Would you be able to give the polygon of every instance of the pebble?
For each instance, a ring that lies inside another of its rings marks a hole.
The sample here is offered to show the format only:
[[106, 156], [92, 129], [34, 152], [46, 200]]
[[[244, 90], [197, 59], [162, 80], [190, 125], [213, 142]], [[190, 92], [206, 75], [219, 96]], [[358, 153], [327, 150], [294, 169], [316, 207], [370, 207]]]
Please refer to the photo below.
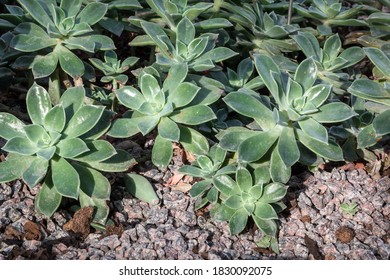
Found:
[[[166, 259], [306, 259], [313, 258], [303, 239], [306, 235], [318, 245], [321, 255], [327, 259], [390, 259], [390, 246], [387, 235], [390, 230], [389, 216], [390, 212], [389, 198], [390, 178], [382, 178], [376, 181], [371, 179], [363, 170], [346, 171], [335, 169], [330, 172], [318, 171], [312, 176], [306, 176], [304, 183], [297, 176], [289, 182], [295, 186], [289, 189], [297, 199], [297, 205], [289, 214], [286, 210], [279, 222], [279, 242], [280, 254], [264, 254], [254, 250], [263, 236], [260, 230], [246, 230], [238, 236], [229, 236], [229, 223], [212, 221], [208, 215], [197, 215], [194, 209], [194, 203], [188, 194], [162, 186], [164, 182], [174, 174], [173, 166], [164, 172], [154, 168], [145, 170], [145, 174], [155, 184], [156, 192], [162, 201], [160, 205], [151, 206], [132, 197], [124, 192], [124, 188], [120, 186], [112, 192], [115, 199], [111, 205], [112, 219], [123, 226], [124, 230], [121, 235], [102, 236], [100, 232], [90, 233], [85, 240], [73, 240], [69, 233], [62, 230], [62, 226], [70, 219], [71, 215], [64, 208], [54, 214], [52, 218], [48, 219], [34, 212], [33, 201], [34, 193], [17, 181], [13, 185], [1, 184], [0, 191], [0, 232], [3, 232], [7, 225], [11, 225], [17, 230], [23, 232], [23, 224], [28, 220], [41, 223], [45, 228], [44, 241], [21, 241], [20, 245], [10, 245], [4, 242], [0, 242], [0, 260], [10, 258], [13, 251], [20, 247], [37, 253], [47, 241], [62, 240], [54, 245], [49, 253], [53, 259], [143, 259], [147, 260]], [[346, 226], [354, 230], [356, 236], [348, 243], [340, 243], [335, 236], [336, 229]], [[358, 204], [357, 212], [354, 216], [342, 214], [339, 203], [354, 202]], [[0, 241], [4, 236], [0, 234]]]

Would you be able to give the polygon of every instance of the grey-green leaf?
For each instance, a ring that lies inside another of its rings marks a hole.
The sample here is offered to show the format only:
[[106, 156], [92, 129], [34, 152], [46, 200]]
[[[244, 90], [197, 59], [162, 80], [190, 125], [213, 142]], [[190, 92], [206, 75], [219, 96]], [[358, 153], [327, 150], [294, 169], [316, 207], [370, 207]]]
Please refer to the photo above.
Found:
[[169, 118], [167, 117], [162, 117], [158, 125], [158, 132], [161, 137], [169, 140], [174, 142], [178, 142], [180, 138], [180, 130], [177, 124]]
[[98, 122], [102, 115], [105, 108], [102, 106], [88, 105], [84, 105], [86, 106], [81, 107], [70, 120], [65, 129], [64, 134], [69, 138], [74, 138], [79, 136], [87, 132], [93, 128]]
[[343, 156], [342, 149], [334, 142], [330, 140], [328, 144], [324, 144], [324, 143], [312, 138], [304, 132], [300, 130], [295, 131], [297, 132], [298, 140], [305, 146], [310, 150], [317, 154], [318, 155], [332, 161], [343, 161]]
[[321, 107], [319, 112], [311, 114], [310, 116], [318, 122], [321, 123], [332, 123], [341, 122], [349, 119], [356, 115], [356, 114], [353, 109], [346, 104], [342, 102], [334, 102], [325, 105]]
[[154, 190], [153, 187], [149, 181], [144, 177], [140, 175], [132, 173], [129, 173], [125, 175], [125, 186], [127, 191], [137, 198], [143, 201], [147, 202], [152, 205], [155, 205], [159, 203], [159, 199]]
[[236, 211], [230, 219], [229, 222], [230, 233], [233, 235], [238, 234], [242, 231], [243, 231], [247, 223], [248, 218], [248, 214], [245, 209], [241, 208]]
[[51, 131], [55, 131], [61, 133], [65, 126], [66, 122], [66, 118], [65, 111], [62, 105], [63, 104], [58, 104], [49, 111], [44, 118], [44, 120], [43, 124], [46, 130]]
[[108, 179], [99, 172], [91, 168], [86, 167], [79, 164], [72, 164], [75, 169], [79, 175], [80, 181], [80, 186], [82, 191], [89, 196], [93, 198], [101, 199], [105, 200], [109, 200], [110, 197], [111, 187]]
[[286, 167], [290, 167], [299, 160], [300, 156], [300, 153], [296, 142], [294, 130], [292, 127], [284, 127], [279, 138], [278, 144], [277, 147], [282, 160], [286, 166]]
[[82, 154], [89, 151], [88, 147], [87, 146], [84, 141], [79, 138], [66, 138], [66, 139], [59, 141], [57, 145], [57, 154], [62, 157], [67, 158], [73, 158]]
[[32, 87], [29, 90], [26, 97], [27, 110], [32, 121], [35, 124], [43, 125], [45, 116], [49, 111], [52, 107], [50, 97], [47, 91], [43, 87], [38, 85], [39, 84], [34, 83]]
[[25, 124], [13, 115], [11, 114], [2, 112], [1, 114], [0, 112], [0, 137], [4, 138], [5, 140], [9, 140], [12, 138], [17, 137], [21, 137], [25, 136], [24, 128]]
[[80, 180], [79, 176], [77, 172], [68, 161], [62, 158], [54, 158], [51, 160], [52, 174], [52, 178], [54, 186], [57, 192], [63, 196], [71, 198], [78, 199], [80, 188]]
[[85, 165], [101, 171], [110, 172], [124, 172], [135, 165], [137, 163], [134, 159], [130, 154], [123, 150], [118, 149], [116, 154], [107, 159], [103, 161], [98, 162], [92, 161], [85, 162]]
[[172, 144], [170, 140], [164, 138], [157, 134], [152, 151], [152, 160], [153, 164], [159, 168], [163, 168], [167, 166], [168, 166], [173, 154], [172, 148]]
[[36, 157], [29, 167], [23, 172], [22, 177], [23, 181], [27, 184], [29, 188], [32, 188], [36, 186], [46, 175], [48, 169], [48, 165], [49, 165], [48, 161], [39, 157]]
[[49, 173], [46, 177], [45, 181], [35, 200], [35, 207], [37, 211], [43, 214], [47, 217], [51, 217], [54, 213], [58, 208], [61, 202], [62, 198], [62, 197], [57, 191], [53, 184], [51, 176]]
[[254, 214], [258, 217], [263, 220], [266, 220], [277, 219], [277, 214], [273, 207], [269, 204], [268, 203], [258, 202], [255, 206]]
[[205, 105], [194, 105], [196, 106], [188, 107], [177, 111], [169, 117], [175, 122], [184, 124], [189, 125], [196, 125], [201, 124], [207, 122], [216, 118], [215, 114], [214, 113], [211, 108]]
[[277, 133], [273, 131], [269, 131], [265, 132], [259, 132], [255, 135], [245, 140], [239, 145], [238, 150], [238, 160], [246, 162], [252, 162], [258, 160], [266, 154], [278, 137]]

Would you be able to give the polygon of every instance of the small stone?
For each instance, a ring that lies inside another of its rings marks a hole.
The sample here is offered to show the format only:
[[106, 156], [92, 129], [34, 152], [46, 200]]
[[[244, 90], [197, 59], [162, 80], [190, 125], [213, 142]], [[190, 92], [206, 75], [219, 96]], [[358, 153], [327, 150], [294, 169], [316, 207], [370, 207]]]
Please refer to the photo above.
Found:
[[343, 243], [348, 243], [352, 241], [352, 240], [355, 236], [355, 232], [352, 228], [345, 226], [343, 226], [338, 229], [337, 229], [335, 233], [337, 240], [338, 240]]
[[311, 219], [309, 215], [305, 215], [301, 217], [300, 220], [304, 223], [310, 223], [311, 221]]
[[22, 216], [22, 214], [17, 210], [13, 208], [10, 208], [9, 212], [8, 213], [8, 217], [12, 220], [10, 221], [15, 222], [18, 221]]

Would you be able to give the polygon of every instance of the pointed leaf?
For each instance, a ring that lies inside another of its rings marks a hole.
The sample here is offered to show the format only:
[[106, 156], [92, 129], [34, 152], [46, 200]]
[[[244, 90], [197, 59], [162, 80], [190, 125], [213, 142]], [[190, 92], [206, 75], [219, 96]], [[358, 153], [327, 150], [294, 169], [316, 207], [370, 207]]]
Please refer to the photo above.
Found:
[[286, 166], [286, 167], [290, 167], [299, 160], [300, 156], [300, 153], [296, 142], [294, 130], [292, 127], [284, 127], [280, 136], [279, 139], [277, 147], [282, 160]]
[[192, 186], [189, 192], [192, 198], [193, 196], [194, 198], [203, 194], [209, 189], [211, 188], [212, 182], [211, 180], [203, 180], [198, 182], [193, 185]]
[[85, 105], [78, 110], [70, 120], [65, 129], [64, 134], [69, 138], [75, 138], [87, 132], [93, 128], [97, 124], [101, 117], [105, 108], [102, 106], [89, 105]]
[[145, 98], [148, 102], [152, 102], [155, 101], [155, 98], [161, 89], [159, 84], [156, 78], [153, 76], [149, 74], [145, 74], [141, 76], [140, 81], [140, 87], [141, 91]]
[[98, 162], [92, 161], [85, 162], [85, 165], [101, 171], [110, 172], [124, 172], [135, 165], [136, 163], [134, 159], [130, 154], [123, 150], [118, 149], [116, 154], [109, 158], [103, 161]]
[[74, 87], [67, 89], [62, 95], [60, 101], [60, 103], [63, 107], [65, 111], [66, 117], [66, 119], [67, 123], [82, 106], [84, 101], [85, 93], [85, 89], [82, 87]]
[[107, 11], [109, 5], [97, 2], [92, 2], [94, 3], [90, 3], [77, 15], [76, 20], [76, 22], [84, 22], [90, 24], [88, 25], [92, 25], [98, 22], [103, 18]]
[[324, 144], [324, 143], [312, 138], [304, 132], [300, 130], [295, 131], [297, 132], [298, 140], [305, 146], [310, 150], [317, 154], [318, 155], [329, 160], [336, 161], [343, 161], [343, 156], [341, 148], [334, 142], [330, 140], [328, 144]]
[[87, 145], [88, 151], [78, 156], [74, 157], [75, 160], [82, 162], [100, 162], [108, 159], [113, 156], [117, 153], [115, 149], [108, 141], [102, 140], [95, 140], [91, 142], [88, 142]]
[[27, 138], [33, 143], [39, 147], [46, 147], [50, 144], [52, 139], [43, 127], [39, 125], [32, 124], [30, 125], [26, 125], [24, 129], [26, 133]]
[[177, 40], [185, 44], [185, 45], [189, 45], [191, 41], [195, 38], [195, 28], [191, 21], [186, 17], [182, 17], [184, 18], [177, 24], [177, 32], [176, 30], [177, 36]]
[[311, 114], [310, 116], [314, 119], [320, 123], [330, 123], [341, 122], [351, 118], [357, 115], [351, 107], [350, 107], [346, 104], [342, 102], [334, 102], [325, 105], [321, 107], [319, 112]]
[[236, 179], [237, 183], [240, 188], [242, 192], [249, 192], [249, 189], [253, 186], [252, 177], [250, 173], [247, 169], [243, 168], [238, 168], [236, 172]]
[[42, 87], [35, 83], [29, 90], [26, 97], [27, 109], [29, 115], [33, 123], [43, 125], [45, 116], [49, 111], [52, 107], [50, 97], [46, 90]]
[[59, 194], [54, 186], [52, 180], [50, 172], [46, 177], [45, 181], [35, 200], [35, 207], [38, 212], [43, 214], [47, 217], [51, 217], [58, 208], [62, 200], [62, 196]]
[[386, 77], [390, 78], [390, 58], [381, 50], [377, 48], [369, 47], [371, 48], [364, 48], [364, 51], [368, 57], [374, 64]]
[[151, 132], [158, 124], [160, 120], [160, 117], [158, 116], [147, 116], [140, 118], [140, 119], [137, 125], [139, 130], [144, 136]]
[[287, 183], [291, 176], [291, 167], [287, 167], [284, 163], [279, 153], [279, 149], [274, 149], [271, 155], [270, 166], [270, 173], [272, 180], [272, 181], [276, 182]]
[[79, 138], [72, 138], [68, 139], [68, 138], [58, 142], [57, 147], [57, 154], [62, 157], [67, 158], [73, 158], [82, 154], [89, 151], [88, 147], [87, 146], [84, 141], [83, 141]]
[[116, 94], [120, 103], [129, 108], [133, 110], [138, 110], [143, 103], [145, 102], [145, 98], [144, 97], [138, 90], [130, 86], [126, 86], [122, 88], [121, 88], [116, 91]]
[[272, 236], [276, 236], [277, 230], [277, 226], [274, 220], [264, 220], [258, 217], [254, 216], [253, 217], [253, 218], [255, 222], [259, 229], [265, 233], [267, 235]]
[[24, 136], [25, 137], [15, 137], [9, 140], [2, 148], [3, 150], [8, 152], [11, 153], [16, 153], [22, 155], [32, 155], [36, 153], [39, 149], [36, 145]]
[[188, 67], [187, 63], [181, 63], [177, 64], [173, 64], [169, 70], [168, 75], [164, 81], [163, 86], [163, 90], [168, 93], [171, 94], [182, 84], [186, 77], [188, 72]]
[[173, 92], [171, 92], [168, 98], [173, 103], [175, 108], [183, 107], [187, 105], [194, 99], [198, 92], [199, 92], [200, 88], [192, 83], [184, 82], [179, 85]]
[[277, 214], [273, 207], [270, 204], [266, 203], [258, 202], [257, 204], [256, 202], [254, 213], [256, 216], [257, 217], [264, 220], [268, 220], [277, 219]]
[[245, 209], [241, 208], [242, 209], [237, 210], [234, 214], [229, 220], [229, 224], [230, 232], [232, 235], [238, 234], [243, 231], [247, 223], [248, 218], [248, 214]]
[[125, 138], [130, 137], [140, 132], [139, 128], [138, 127], [138, 123], [142, 120], [142, 116], [138, 118], [124, 118], [116, 119], [113, 123], [110, 129], [107, 133], [107, 135], [112, 137], [119, 138]]
[[274, 203], [279, 201], [283, 199], [285, 196], [287, 192], [287, 187], [284, 185], [280, 183], [271, 183], [264, 187], [263, 194], [259, 201], [259, 202], [264, 203]]
[[60, 45], [57, 45], [54, 51], [55, 51], [59, 59], [59, 62], [62, 69], [65, 72], [73, 78], [77, 78], [81, 77], [84, 73], [85, 70], [84, 65], [81, 59], [76, 56], [76, 55], [66, 48]]
[[65, 112], [64, 108], [63, 108], [62, 104], [58, 104], [50, 110], [44, 118], [44, 120], [43, 124], [46, 130], [51, 131], [55, 131], [61, 133], [65, 126], [66, 119]]
[[194, 105], [196, 106], [188, 107], [177, 111], [169, 117], [175, 122], [184, 124], [189, 125], [196, 125], [204, 123], [216, 118], [215, 114], [214, 113], [211, 108], [205, 105]]
[[236, 182], [230, 177], [226, 175], [221, 175], [213, 178], [213, 183], [216, 188], [222, 193], [227, 196], [230, 196], [236, 193], [238, 189], [238, 186]]
[[390, 133], [390, 110], [388, 110], [378, 115], [373, 121], [373, 128], [374, 128], [376, 133], [378, 136], [388, 134]]
[[307, 91], [306, 91], [304, 95], [307, 96], [307, 102], [313, 103], [312, 104], [316, 107], [320, 107], [328, 98], [330, 94], [331, 90], [331, 85], [325, 84], [320, 84], [313, 87], [312, 87]]
[[137, 174], [131, 173], [125, 175], [125, 186], [127, 191], [137, 198], [148, 203], [152, 205], [155, 205], [159, 203], [159, 199], [153, 187], [149, 181], [144, 177]]
[[161, 137], [174, 142], [178, 142], [180, 138], [180, 130], [177, 124], [169, 118], [167, 117], [162, 117], [158, 126], [158, 133]]
[[258, 100], [252, 96], [241, 92], [230, 92], [227, 96], [223, 98], [224, 102], [231, 108], [239, 113], [244, 116], [256, 119], [257, 122], [265, 129], [269, 129], [275, 126], [275, 122], [273, 118], [272, 111], [263, 104]]
[[328, 143], [328, 133], [326, 128], [322, 125], [312, 118], [310, 118], [303, 120], [298, 122], [298, 123], [303, 131], [312, 138], [316, 139], [317, 140], [326, 144]]
[[6, 161], [0, 162], [0, 183], [4, 183], [12, 181], [17, 179], [20, 178], [25, 170], [28, 169], [32, 162], [34, 161], [35, 157], [31, 157], [21, 156], [13, 153], [13, 157], [8, 157]]
[[157, 135], [154, 144], [152, 151], [152, 160], [153, 164], [159, 168], [163, 168], [167, 167], [170, 162], [171, 159], [173, 154], [172, 145], [171, 141], [162, 137], [159, 135]]
[[80, 188], [80, 179], [78, 174], [69, 162], [62, 158], [54, 158], [51, 160], [52, 178], [55, 190], [63, 196], [71, 198], [78, 199]]
[[227, 207], [234, 209], [239, 209], [243, 207], [243, 203], [244, 203], [241, 198], [241, 197], [237, 195], [233, 195], [233, 196], [228, 197], [224, 203]]
[[312, 87], [317, 77], [317, 68], [313, 58], [309, 57], [300, 63], [295, 73], [294, 80], [300, 84], [303, 88], [304, 92], [308, 90], [308, 89]]
[[25, 135], [24, 128], [25, 124], [13, 115], [8, 113], [1, 112], [0, 115], [0, 137], [4, 138], [6, 140], [10, 140], [11, 138], [18, 137], [24, 137]]
[[73, 164], [73, 166], [79, 175], [81, 189], [84, 193], [90, 197], [100, 199], [109, 200], [111, 188], [108, 179], [99, 172], [93, 169], [85, 167], [81, 165], [77, 164]]
[[48, 165], [49, 165], [48, 161], [39, 157], [36, 157], [29, 167], [23, 172], [22, 177], [23, 181], [27, 184], [29, 188], [34, 188], [46, 175], [48, 169]]
[[249, 162], [257, 161], [268, 152], [272, 145], [274, 144], [278, 137], [278, 133], [274, 131], [269, 131], [265, 132], [259, 132], [255, 135], [245, 140], [239, 145], [238, 150], [238, 158], [240, 161]]
[[201, 134], [193, 129], [183, 126], [179, 125], [180, 133], [180, 144], [182, 144], [185, 150], [192, 153], [196, 155], [205, 154], [207, 154], [209, 150], [209, 145], [207, 139]]
[[34, 62], [32, 68], [33, 74], [35, 79], [43, 78], [48, 76], [52, 74], [55, 70], [57, 66], [58, 62], [58, 57], [56, 53], [52, 52], [53, 53], [50, 53], [45, 56], [39, 56], [35, 57]]

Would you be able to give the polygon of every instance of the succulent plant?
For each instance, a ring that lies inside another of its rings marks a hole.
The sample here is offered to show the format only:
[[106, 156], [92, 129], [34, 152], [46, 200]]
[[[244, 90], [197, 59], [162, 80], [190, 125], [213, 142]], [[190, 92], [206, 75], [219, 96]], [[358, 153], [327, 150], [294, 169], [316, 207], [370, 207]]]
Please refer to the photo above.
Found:
[[[195, 26], [198, 30], [203, 30], [232, 27], [232, 25], [229, 21], [223, 18], [213, 17], [208, 16], [207, 18], [201, 19], [202, 15], [208, 11], [212, 12], [213, 3], [198, 1], [194, 4], [193, 4], [186, 0], [145, 0], [152, 10], [159, 17], [155, 18], [149, 18], [149, 22], [157, 22], [162, 26], [166, 25], [174, 32], [178, 32], [178, 24], [184, 17], [192, 21], [196, 21]], [[137, 17], [130, 17], [130, 22], [138, 26], [143, 19]]]
[[[148, 134], [157, 126], [158, 132], [152, 152], [152, 160], [155, 165], [159, 167], [166, 167], [170, 162], [172, 155], [172, 142], [179, 142], [187, 149], [195, 154], [203, 154], [208, 152], [208, 143], [204, 136], [187, 126], [198, 125], [214, 119], [215, 115], [209, 107], [198, 102], [192, 102], [201, 88], [189, 82], [185, 82], [188, 70], [187, 64], [174, 64], [170, 69], [162, 87], [156, 77], [148, 73], [143, 73], [139, 79], [139, 84], [140, 92], [135, 88], [130, 86], [126, 86], [117, 90], [116, 92], [119, 102], [133, 111], [131, 118], [127, 118], [117, 119], [108, 133], [111, 136], [121, 138], [132, 136], [140, 132], [144, 135]], [[157, 76], [156, 70], [152, 68], [154, 72]]]
[[185, 16], [177, 25], [175, 44], [174, 46], [169, 37], [161, 27], [154, 23], [148, 22], [141, 22], [141, 26], [157, 47], [159, 51], [156, 55], [156, 63], [161, 66], [168, 68], [175, 64], [184, 63], [188, 65], [188, 69], [198, 72], [202, 72], [214, 68], [216, 63], [221, 62], [238, 54], [226, 47], [215, 47], [218, 34], [207, 33], [195, 38], [195, 25]]
[[271, 151], [271, 177], [273, 181], [286, 183], [290, 176], [290, 167], [299, 160], [304, 161], [312, 153], [329, 160], [338, 161], [343, 160], [341, 149], [328, 135], [328, 129], [322, 124], [331, 123], [338, 123], [346, 120], [357, 114], [349, 106], [342, 102], [327, 102], [331, 91], [331, 86], [327, 84], [315, 84], [317, 73], [317, 66], [312, 58], [304, 60], [298, 67], [293, 79], [282, 73], [270, 57], [265, 55], [255, 55], [255, 66], [272, 97], [271, 101], [277, 105], [273, 108], [269, 99], [263, 96], [258, 96], [255, 92], [241, 90], [230, 93], [223, 99], [228, 106], [242, 115], [254, 119], [257, 130], [251, 130], [244, 128], [231, 128], [221, 133], [219, 138], [221, 147], [230, 151], [236, 151], [238, 155], [238, 160], [242, 162], [256, 162]]
[[298, 14], [310, 19], [314, 22], [317, 22], [317, 30], [323, 35], [329, 35], [333, 33], [331, 27], [336, 26], [367, 26], [366, 22], [363, 20], [356, 19], [356, 15], [360, 13], [363, 8], [363, 5], [355, 5], [352, 7], [343, 7], [343, 1], [335, 0], [313, 0], [309, 8], [304, 7], [298, 4], [294, 5], [294, 9]]
[[298, 32], [298, 34], [292, 36], [304, 54], [308, 58], [313, 58], [317, 67], [317, 77], [320, 79], [333, 85], [333, 88], [336, 93], [343, 93], [347, 88], [350, 85], [348, 73], [342, 72], [343, 69], [355, 65], [365, 57], [364, 51], [359, 47], [355, 46], [347, 48], [346, 50], [342, 50], [342, 45], [338, 34], [332, 35], [326, 40], [322, 49], [321, 49], [318, 41], [313, 34], [306, 32]]
[[98, 69], [103, 72], [104, 76], [101, 78], [101, 82], [106, 83], [112, 83], [113, 87], [113, 90], [117, 89], [118, 85], [124, 86], [128, 80], [128, 76], [122, 73], [124, 73], [140, 59], [136, 57], [128, 57], [123, 61], [119, 61], [117, 55], [114, 51], [110, 50], [111, 51], [105, 51], [104, 56], [104, 62], [99, 59], [95, 58], [90, 58], [89, 60], [93, 66], [94, 66]]
[[[74, 78], [80, 77], [84, 74], [85, 68], [83, 61], [74, 53], [74, 50], [80, 50], [93, 53], [99, 50], [110, 50], [116, 48], [113, 42], [109, 37], [95, 33], [91, 27], [102, 19], [107, 11], [107, 5], [99, 2], [89, 3], [82, 9], [82, 0], [61, 0], [60, 5], [54, 0], [43, 1], [41, 0], [18, 0], [18, 2], [27, 13], [32, 18], [34, 22], [22, 22], [16, 26], [13, 32], [16, 34], [10, 43], [11, 47], [19, 51], [27, 53], [34, 53], [31, 66], [35, 78], [41, 78], [49, 76], [56, 70], [58, 63], [64, 72]], [[39, 51], [41, 54], [34, 54]]]
[[8, 182], [21, 177], [29, 188], [36, 188], [39, 183], [43, 182], [35, 201], [35, 206], [37, 211], [49, 217], [56, 211], [64, 197], [78, 199], [82, 207], [94, 206], [96, 210], [93, 221], [104, 225], [108, 215], [109, 209], [106, 203], [110, 195], [110, 182], [99, 172], [125, 172], [136, 162], [126, 151], [116, 150], [109, 142], [99, 139], [109, 128], [112, 114], [102, 106], [84, 105], [85, 92], [82, 87], [71, 88], [64, 92], [58, 104], [53, 107], [47, 91], [35, 83], [29, 90], [26, 98], [28, 113], [33, 123], [27, 125], [9, 113], [0, 113], [0, 136], [8, 142], [1, 148], [8, 153], [7, 160], [0, 164], [0, 182]]
[[236, 172], [235, 181], [227, 175], [222, 175], [214, 177], [213, 182], [218, 191], [221, 193], [220, 200], [212, 209], [212, 217], [217, 220], [229, 221], [229, 225], [231, 234], [237, 234], [244, 230], [249, 217], [252, 217], [258, 228], [267, 235], [272, 236], [276, 236], [277, 230], [277, 223], [273, 220], [277, 219], [277, 212], [281, 211], [286, 208], [284, 204], [281, 200], [285, 197], [287, 191], [287, 187], [280, 183], [269, 183], [269, 177], [268, 170], [263, 168], [257, 171], [256, 181], [246, 168], [239, 167]]
[[190, 192], [190, 196], [197, 198], [196, 205], [196, 209], [198, 209], [209, 203], [216, 203], [218, 200], [218, 192], [217, 188], [213, 184], [213, 179], [215, 176], [227, 174], [234, 174], [236, 171], [236, 166], [232, 164], [224, 166], [225, 161], [227, 152], [216, 145], [209, 150], [208, 156], [204, 155], [199, 155], [194, 162], [190, 165], [185, 165], [179, 168], [178, 171], [180, 173], [203, 179], [203, 180], [197, 182], [191, 187]]
[[244, 3], [241, 7], [225, 1], [221, 5], [222, 11], [227, 10], [222, 14], [232, 22], [236, 23], [235, 27], [237, 43], [242, 46], [258, 52], [265, 53], [271, 55], [279, 55], [283, 52], [285, 52], [297, 50], [297, 46], [289, 37], [289, 35], [299, 30], [299, 26], [295, 24], [288, 24], [286, 17], [279, 15], [274, 12], [268, 13], [264, 13], [261, 4], [256, 1], [252, 4]]

